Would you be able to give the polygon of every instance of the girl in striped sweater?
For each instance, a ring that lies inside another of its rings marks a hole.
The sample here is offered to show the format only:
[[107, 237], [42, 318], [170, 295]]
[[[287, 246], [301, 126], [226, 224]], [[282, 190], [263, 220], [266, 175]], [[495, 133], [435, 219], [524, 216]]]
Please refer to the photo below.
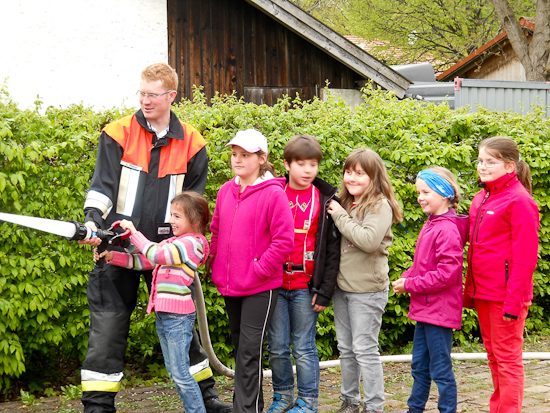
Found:
[[174, 236], [160, 243], [151, 242], [141, 232], [137, 231], [132, 221], [124, 220], [120, 221], [120, 227], [131, 232], [131, 240], [138, 251], [132, 254], [115, 251], [107, 251], [94, 255], [95, 260], [104, 257], [109, 264], [138, 270], [154, 268], [151, 292], [147, 312], [156, 311], [156, 327], [169, 377], [173, 381], [182, 400], [186, 413], [206, 412], [198, 384], [190, 373], [189, 349], [192, 338], [195, 321], [195, 307], [189, 286], [193, 281], [197, 268], [207, 260], [209, 249], [208, 242], [204, 236], [210, 216], [208, 205], [204, 197], [195, 192], [182, 192], [172, 200], [170, 223]]

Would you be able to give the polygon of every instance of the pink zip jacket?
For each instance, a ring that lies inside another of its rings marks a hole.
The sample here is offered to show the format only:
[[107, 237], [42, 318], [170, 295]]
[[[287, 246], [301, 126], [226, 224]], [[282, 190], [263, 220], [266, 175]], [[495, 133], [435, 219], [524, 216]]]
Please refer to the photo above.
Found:
[[503, 316], [517, 319], [524, 304], [530, 302], [533, 297], [533, 274], [537, 264], [538, 248], [539, 213], [537, 205], [531, 196], [518, 179], [514, 172], [493, 181], [485, 183], [486, 187], [475, 196], [470, 207], [470, 244], [468, 252], [468, 266], [465, 287], [465, 307], [474, 308], [473, 298], [503, 302]]
[[[254, 185], [246, 187], [243, 193], [239, 195], [240, 185], [233, 179], [222, 186], [218, 193], [215, 209], [210, 227], [212, 233], [211, 244], [211, 253], [213, 257], [212, 278], [220, 293], [225, 296], [246, 296], [278, 288], [282, 285], [283, 264], [294, 248], [294, 223], [287, 197], [283, 189], [282, 181], [274, 179], [259, 179]], [[271, 176], [270, 172], [265, 174]]]
[[445, 214], [429, 216], [419, 235], [416, 246], [413, 264], [402, 276], [406, 278], [405, 285], [405, 290], [411, 294], [411, 302], [408, 317], [413, 320], [449, 328], [461, 329], [462, 308], [463, 250], [468, 238], [468, 215], [457, 215], [455, 209], [451, 208]]
[[130, 237], [132, 242], [141, 253], [133, 254], [113, 251], [113, 258], [109, 264], [137, 270], [146, 270], [154, 268], [150, 299], [148, 305], [147, 312], [164, 312], [180, 314], [189, 314], [195, 312], [195, 306], [188, 286], [193, 282], [195, 273], [199, 266], [205, 263], [208, 256], [209, 249], [207, 240], [203, 235], [190, 233], [168, 239], [160, 243], [151, 242], [139, 231]]

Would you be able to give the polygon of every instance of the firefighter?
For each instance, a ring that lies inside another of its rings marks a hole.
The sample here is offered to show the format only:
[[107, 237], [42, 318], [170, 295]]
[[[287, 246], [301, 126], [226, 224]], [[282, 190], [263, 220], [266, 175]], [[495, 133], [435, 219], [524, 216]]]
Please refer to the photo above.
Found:
[[[150, 241], [159, 242], [171, 236], [170, 217], [170, 203], [174, 196], [185, 189], [203, 194], [206, 186], [208, 161], [204, 138], [194, 127], [179, 120], [170, 107], [176, 96], [178, 79], [176, 72], [166, 63], [155, 63], [142, 70], [139, 94], [140, 108], [137, 112], [105, 126], [99, 138], [96, 165], [91, 184], [84, 206], [85, 224], [93, 230], [108, 228], [114, 220], [129, 219]], [[122, 378], [131, 315], [136, 303], [141, 273], [149, 288], [152, 278], [152, 271], [137, 271], [109, 265], [96, 265], [90, 274], [87, 291], [90, 313], [90, 324], [88, 348], [81, 372], [84, 412], [116, 412], [114, 402]], [[190, 350], [191, 372], [199, 384], [208, 413], [231, 413], [232, 406], [219, 400], [218, 394], [206, 354], [200, 346], [196, 332]], [[94, 237], [79, 243], [99, 246], [101, 239]]]

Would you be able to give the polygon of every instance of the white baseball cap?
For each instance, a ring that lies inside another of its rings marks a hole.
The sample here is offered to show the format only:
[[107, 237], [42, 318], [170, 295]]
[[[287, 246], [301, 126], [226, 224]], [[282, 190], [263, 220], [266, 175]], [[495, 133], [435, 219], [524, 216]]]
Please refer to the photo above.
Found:
[[233, 139], [228, 143], [224, 146], [234, 145], [238, 146], [242, 148], [247, 152], [254, 153], [260, 151], [267, 153], [268, 149], [267, 139], [262, 133], [253, 129], [249, 129], [242, 131], [238, 131]]

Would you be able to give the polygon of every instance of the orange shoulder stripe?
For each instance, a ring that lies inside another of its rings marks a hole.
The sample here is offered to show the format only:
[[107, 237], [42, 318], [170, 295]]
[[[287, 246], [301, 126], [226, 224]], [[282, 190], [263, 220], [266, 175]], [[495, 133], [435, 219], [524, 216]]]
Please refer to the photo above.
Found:
[[161, 157], [159, 168], [159, 178], [170, 174], [182, 174], [187, 172], [187, 162], [200, 151], [206, 144], [205, 140], [198, 130], [192, 126], [181, 122], [184, 132], [185, 140], [173, 139], [170, 145], [162, 148]]
[[[131, 164], [141, 167], [144, 172], [148, 173], [152, 134], [141, 127], [135, 118], [135, 114], [121, 119], [106, 126], [103, 131], [120, 144], [123, 149], [123, 155], [122, 160]], [[161, 148], [161, 156], [158, 174], [159, 179], [168, 175], [173, 175], [182, 174], [187, 172], [187, 163], [198, 151], [204, 147], [206, 143], [200, 132], [192, 126], [181, 122], [184, 132], [185, 139], [172, 139], [170, 145]]]

